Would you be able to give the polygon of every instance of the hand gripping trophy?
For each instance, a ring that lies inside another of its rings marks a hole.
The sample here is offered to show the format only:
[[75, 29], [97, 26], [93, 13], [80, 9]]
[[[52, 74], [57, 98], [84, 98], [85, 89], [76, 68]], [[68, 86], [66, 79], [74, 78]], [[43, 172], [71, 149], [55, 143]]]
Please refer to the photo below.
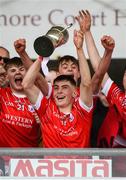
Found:
[[73, 25], [72, 23], [70, 24], [65, 28], [60, 26], [53, 26], [46, 34], [46, 35], [38, 37], [39, 38], [35, 39], [34, 44], [34, 48], [37, 54], [44, 57], [49, 57], [53, 52], [56, 47], [61, 46], [61, 45], [66, 43], [67, 42], [69, 37], [69, 33], [68, 33], [67, 29], [71, 27]]

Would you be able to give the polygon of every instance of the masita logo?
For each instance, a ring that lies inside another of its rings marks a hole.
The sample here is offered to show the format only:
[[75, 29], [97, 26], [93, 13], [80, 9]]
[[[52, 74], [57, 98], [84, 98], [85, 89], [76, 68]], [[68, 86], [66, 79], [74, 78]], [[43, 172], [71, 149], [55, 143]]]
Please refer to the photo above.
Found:
[[76, 178], [85, 177], [91, 178], [89, 177], [111, 177], [112, 175], [111, 160], [101, 159], [11, 159], [10, 164], [10, 174], [11, 176], [30, 177], [72, 177]]

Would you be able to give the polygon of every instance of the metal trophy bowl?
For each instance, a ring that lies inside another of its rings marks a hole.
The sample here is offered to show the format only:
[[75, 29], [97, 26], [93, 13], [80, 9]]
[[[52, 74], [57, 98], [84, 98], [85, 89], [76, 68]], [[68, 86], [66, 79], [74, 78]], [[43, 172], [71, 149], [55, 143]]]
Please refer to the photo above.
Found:
[[68, 25], [66, 28], [59, 26], [53, 26], [46, 34], [46, 35], [38, 37], [39, 38], [35, 39], [34, 44], [34, 48], [36, 53], [41, 56], [46, 57], [50, 56], [53, 52], [55, 48], [61, 45], [66, 43], [67, 42], [69, 37], [69, 33], [68, 33], [67, 29], [71, 27], [74, 24], [72, 24]]

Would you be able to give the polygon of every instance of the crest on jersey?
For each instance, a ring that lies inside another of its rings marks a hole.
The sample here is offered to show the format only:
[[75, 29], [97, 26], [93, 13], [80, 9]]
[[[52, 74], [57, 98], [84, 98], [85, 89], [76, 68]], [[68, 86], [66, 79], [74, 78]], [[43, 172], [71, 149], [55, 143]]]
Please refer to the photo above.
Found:
[[35, 112], [34, 107], [32, 105], [28, 105], [28, 111], [33, 112]]

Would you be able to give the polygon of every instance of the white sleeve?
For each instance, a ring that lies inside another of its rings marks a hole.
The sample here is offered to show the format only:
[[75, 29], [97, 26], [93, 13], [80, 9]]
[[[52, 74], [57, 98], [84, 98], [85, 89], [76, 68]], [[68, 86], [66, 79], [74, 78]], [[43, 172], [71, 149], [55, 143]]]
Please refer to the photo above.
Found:
[[105, 94], [107, 96], [110, 88], [113, 82], [110, 78], [106, 81], [106, 82], [101, 92]]
[[43, 95], [41, 91], [40, 92], [39, 94], [36, 102], [33, 106], [37, 111], [40, 107], [41, 103], [41, 102], [44, 96]]
[[93, 102], [92, 100], [92, 105], [89, 107], [81, 101], [80, 97], [79, 100], [79, 104], [82, 108], [88, 112], [90, 112], [92, 110], [93, 106]]
[[[44, 96], [43, 95], [41, 91], [40, 92], [37, 99], [35, 104], [33, 105], [36, 110], [38, 110], [40, 108], [41, 102]], [[52, 91], [52, 87], [51, 83], [48, 83], [49, 88], [48, 95], [46, 97], [48, 100], [50, 98]]]

